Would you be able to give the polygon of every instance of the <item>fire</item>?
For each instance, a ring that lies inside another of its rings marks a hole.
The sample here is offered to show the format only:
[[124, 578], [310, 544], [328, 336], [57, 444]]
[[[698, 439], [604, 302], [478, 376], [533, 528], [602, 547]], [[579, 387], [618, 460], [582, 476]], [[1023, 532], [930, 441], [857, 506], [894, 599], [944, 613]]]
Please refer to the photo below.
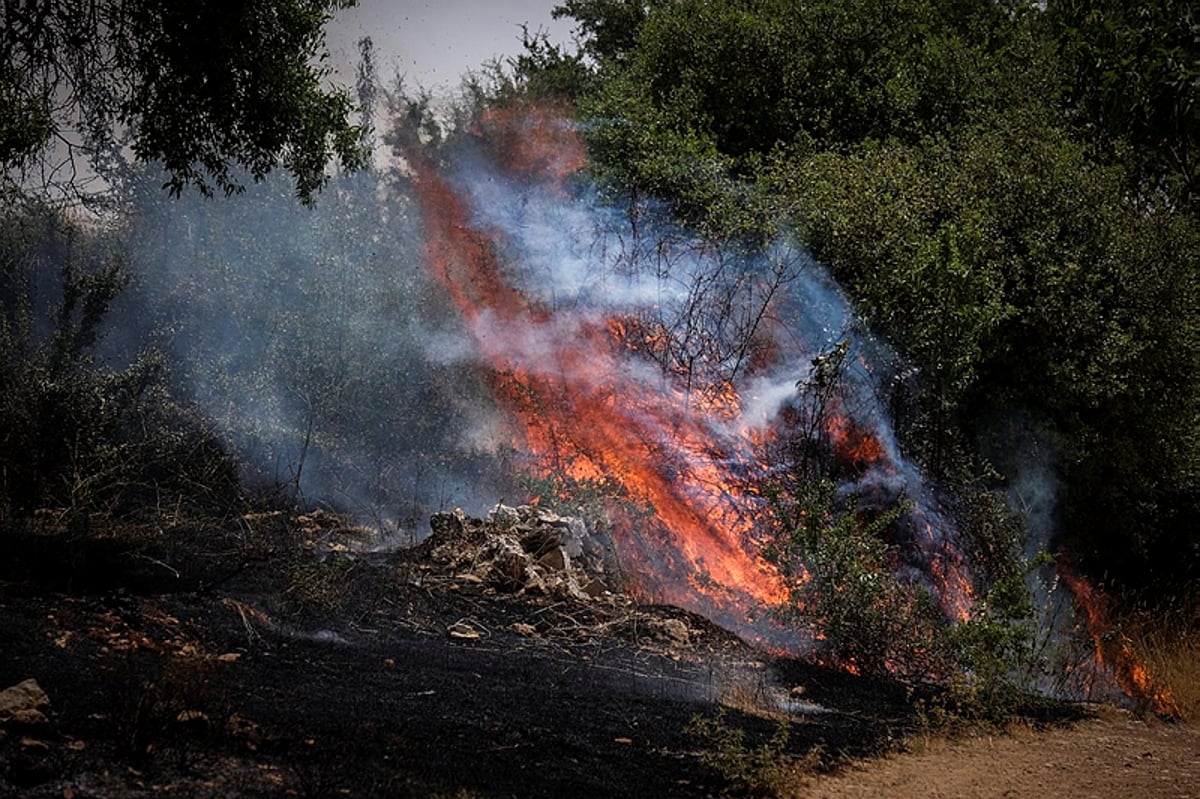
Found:
[[[494, 369], [496, 392], [519, 422], [523, 443], [545, 466], [578, 480], [607, 480], [618, 484], [633, 504], [653, 508], [653, 519], [632, 520], [614, 530], [622, 562], [636, 573], [638, 590], [647, 598], [721, 616], [734, 625], [756, 606], [771, 607], [785, 602], [789, 595], [779, 571], [754, 550], [752, 523], [739, 507], [740, 483], [713, 456], [718, 445], [703, 411], [737, 407], [733, 385], [722, 385], [689, 406], [687, 393], [671, 386], [655, 392], [630, 376], [621, 351], [646, 344], [627, 339], [628, 319], [575, 319], [530, 302], [503, 279], [500, 262], [488, 232], [474, 228], [462, 199], [427, 163], [414, 163], [429, 241], [427, 255], [430, 267], [468, 321], [480, 349]], [[516, 147], [523, 162], [533, 161], [534, 140]]]
[[[601, 302], [563, 307], [532, 299], [508, 278], [512, 246], [504, 234], [475, 219], [466, 195], [423, 158], [409, 157], [427, 237], [427, 266], [461, 312], [491, 373], [496, 396], [514, 420], [517, 444], [532, 456], [543, 474], [615, 485], [629, 507], [612, 509], [618, 557], [641, 597], [694, 610], [749, 638], [797, 650], [807, 645], [800, 634], [755, 613], [790, 602], [791, 594], [786, 577], [763, 554], [756, 521], [765, 505], [757, 485], [770, 466], [759, 462], [765, 445], [780, 429], [779, 407], [756, 421], [745, 418], [756, 397], [745, 397], [735, 379], [692, 370], [695, 353], [674, 351], [673, 333], [657, 314]], [[564, 185], [585, 161], [582, 144], [554, 108], [486, 112], [473, 128], [488, 156], [503, 167], [502, 177], [523, 185], [548, 178], [554, 196], [565, 196]], [[824, 431], [843, 470], [854, 475], [898, 477], [902, 468], [878, 431], [843, 413], [833, 413]], [[945, 533], [934, 542], [915, 541], [916, 553], [950, 620], [966, 619], [973, 601], [968, 568]], [[750, 333], [757, 345], [744, 352], [739, 376], [769, 374], [789, 345], [769, 320]], [[757, 291], [753, 280], [739, 275], [739, 285]], [[709, 332], [702, 331], [696, 345], [704, 349]], [[765, 305], [758, 319], [773, 320]]]
[[975, 602], [974, 588], [969, 576], [970, 570], [961, 552], [947, 543], [945, 533], [938, 531], [933, 523], [927, 519], [923, 510], [918, 508], [914, 513], [922, 531], [922, 537], [918, 544], [918, 548], [928, 560], [928, 571], [945, 616], [955, 621], [964, 622], [970, 618], [971, 609]]
[[565, 108], [553, 104], [487, 108], [472, 125], [472, 133], [487, 146], [495, 160], [505, 165], [510, 174], [519, 174], [531, 180], [551, 179], [556, 187], [560, 187], [568, 178], [581, 170], [586, 165], [586, 149], [568, 121], [568, 115]]
[[864, 470], [883, 461], [885, 457], [884, 447], [878, 439], [843, 415], [837, 414], [830, 414], [826, 421], [826, 430], [837, 456], [844, 464], [857, 470]]
[[1182, 718], [1182, 710], [1168, 689], [1157, 682], [1145, 666], [1138, 661], [1131, 640], [1112, 625], [1105, 596], [1071, 566], [1067, 558], [1060, 556], [1056, 566], [1057, 573], [1073, 594], [1076, 606], [1083, 615], [1087, 631], [1094, 643], [1097, 672], [1102, 674], [1109, 670], [1123, 692], [1135, 703], [1144, 705], [1160, 716], [1174, 718]]
[[[796, 651], [821, 638], [821, 631], [793, 632], [754, 613], [791, 601], [788, 579], [763, 556], [755, 522], [765, 501], [756, 487], [771, 465], [757, 462], [769, 443], [785, 440], [800, 411], [784, 403], [765, 403], [731, 378], [692, 371], [693, 351], [679, 352], [667, 320], [656, 312], [659, 306], [583, 303], [562, 308], [532, 299], [509, 278], [511, 247], [506, 235], [475, 219], [466, 196], [420, 155], [409, 159], [426, 228], [428, 267], [461, 312], [490, 371], [496, 396], [515, 422], [514, 438], [544, 474], [614, 486], [627, 503], [609, 509], [619, 560], [643, 599], [689, 608], [771, 649]], [[900, 456], [888, 428], [870, 415], [851, 416], [835, 398], [822, 430], [840, 472], [851, 476], [852, 492], [869, 501], [877, 494], [882, 506], [902, 499], [913, 503], [898, 568], [919, 569], [949, 622], [967, 621], [976, 602], [972, 574], [953, 527], [913, 466]], [[472, 128], [487, 155], [504, 168], [500, 179], [533, 186], [548, 181], [552, 195], [567, 201], [566, 183], [585, 163], [585, 149], [559, 109], [522, 108], [486, 111]], [[1113, 630], [1101, 597], [1084, 578], [1062, 565], [1059, 574], [1074, 594], [1095, 645], [1098, 673], [1110, 672], [1127, 694], [1164, 715], [1180, 715], [1176, 702], [1136, 660], [1129, 640]], [[781, 362], [800, 363], [782, 330], [765, 325], [753, 330], [754, 346], [743, 351], [740, 378], [771, 373]], [[830, 306], [835, 291], [813, 278], [805, 297]], [[860, 354], [855, 362], [868, 374], [872, 367]], [[760, 319], [774, 319], [764, 306]], [[779, 396], [772, 384], [765, 396]], [[763, 418], [748, 418], [772, 407]]]

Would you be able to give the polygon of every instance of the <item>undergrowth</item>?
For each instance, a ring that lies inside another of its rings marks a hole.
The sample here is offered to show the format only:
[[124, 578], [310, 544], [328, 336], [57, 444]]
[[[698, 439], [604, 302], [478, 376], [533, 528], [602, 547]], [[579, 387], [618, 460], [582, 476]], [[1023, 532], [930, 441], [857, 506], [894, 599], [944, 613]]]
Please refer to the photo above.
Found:
[[824, 752], [820, 746], [815, 746], [802, 756], [795, 757], [789, 752], [790, 733], [787, 721], [780, 721], [773, 736], [757, 746], [747, 744], [745, 730], [732, 724], [723, 709], [713, 716], [696, 715], [683, 730], [700, 744], [699, 756], [702, 763], [728, 780], [731, 789], [735, 794], [759, 797], [774, 797], [795, 796], [803, 787], [807, 777], [819, 770], [823, 762]]
[[1200, 598], [1197, 593], [1200, 586], [1192, 586], [1190, 590], [1181, 591], [1173, 600], [1151, 606], [1143, 605], [1126, 612], [1119, 619], [1119, 627], [1132, 643], [1135, 653], [1154, 679], [1169, 691], [1186, 721], [1200, 721]]

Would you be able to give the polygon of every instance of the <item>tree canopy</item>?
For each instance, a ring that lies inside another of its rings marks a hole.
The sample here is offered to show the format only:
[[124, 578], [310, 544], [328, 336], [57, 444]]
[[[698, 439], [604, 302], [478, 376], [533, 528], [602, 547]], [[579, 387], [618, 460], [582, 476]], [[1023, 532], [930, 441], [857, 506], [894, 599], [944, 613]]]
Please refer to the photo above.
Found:
[[908, 444], [936, 474], [947, 476], [962, 451], [991, 454], [1009, 480], [1021, 467], [1019, 456], [996, 456], [1017, 426], [1035, 428], [1062, 481], [1061, 517], [1071, 544], [1097, 568], [1138, 582], [1200, 575], [1200, 321], [1200, 223], [1196, 211], [1200, 50], [1195, 10], [1173, 0], [1053, 0], [1043, 3], [979, 0], [680, 0], [674, 2], [569, 0], [555, 14], [573, 18], [594, 73], [576, 97], [589, 137], [595, 173], [613, 193], [654, 195], [712, 235], [757, 239], [796, 234], [851, 292], [868, 321], [898, 346], [920, 372], [917, 396], [895, 398], [906, 411]]
[[297, 196], [308, 202], [326, 181], [325, 167], [333, 159], [351, 167], [363, 163], [359, 130], [347, 121], [353, 104], [347, 92], [327, 87], [323, 27], [335, 11], [352, 5], [355, 0], [275, 0], [252, 3], [90, 0], [49, 0], [45, 2], [7, 2], [0, 9], [0, 162], [10, 177], [57, 146], [65, 167], [50, 179], [69, 179], [78, 172], [73, 159], [82, 155], [98, 172], [113, 168], [127, 146], [139, 162], [160, 162], [168, 172], [167, 185], [175, 194], [191, 184], [204, 193], [238, 191], [245, 173], [256, 181], [281, 164], [294, 178]]

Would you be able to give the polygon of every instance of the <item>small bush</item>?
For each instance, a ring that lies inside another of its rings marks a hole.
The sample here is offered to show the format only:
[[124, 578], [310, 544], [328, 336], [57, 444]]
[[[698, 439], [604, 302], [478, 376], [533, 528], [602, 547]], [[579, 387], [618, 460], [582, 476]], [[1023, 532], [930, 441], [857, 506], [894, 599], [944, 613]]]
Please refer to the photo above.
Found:
[[906, 512], [901, 506], [868, 519], [851, 508], [842, 512], [833, 511], [833, 485], [825, 483], [810, 487], [796, 516], [804, 520], [800, 525], [776, 537], [766, 556], [778, 564], [791, 583], [791, 604], [785, 612], [811, 627], [818, 642], [819, 657], [833, 665], [840, 665], [861, 674], [925, 679], [946, 674], [948, 653], [942, 633], [940, 613], [927, 589], [894, 576], [888, 560], [888, 545], [881, 533]]
[[102, 233], [85, 233], [53, 211], [33, 207], [8, 218], [0, 239], [0, 282], [6, 314], [0, 321], [0, 515], [23, 516], [45, 507], [64, 508], [81, 516], [98, 511], [121, 513], [136, 508], [186, 505], [225, 509], [239, 496], [237, 468], [218, 443], [215, 433], [198, 414], [175, 403], [168, 391], [166, 361], [160, 354], [146, 350], [121, 370], [99, 364], [94, 354], [111, 301], [124, 290], [130, 279]]
[[773, 797], [794, 795], [801, 785], [803, 777], [819, 768], [823, 754], [819, 745], [799, 760], [788, 753], [790, 735], [787, 722], [780, 722], [772, 738], [756, 747], [746, 745], [744, 730], [729, 723], [723, 709], [713, 717], [695, 716], [685, 728], [685, 733], [697, 740], [703, 748], [699, 753], [701, 762], [727, 779], [736, 791], [753, 796]]
[[985, 465], [946, 455], [942, 470], [954, 500], [935, 509], [958, 520], [957, 554], [972, 566], [972, 574], [956, 573], [985, 597], [972, 603], [969, 618], [960, 619], [962, 608], [940, 608], [930, 588], [951, 580], [915, 546], [928, 507], [916, 507], [903, 492], [874, 486], [844, 457], [839, 458], [829, 431], [839, 409], [839, 392], [845, 381], [848, 343], [843, 342], [814, 360], [811, 375], [798, 383], [797, 423], [778, 453], [784, 465], [766, 488], [768, 503], [766, 558], [778, 566], [789, 586], [790, 600], [782, 613], [811, 628], [817, 659], [868, 676], [899, 678], [913, 684], [938, 684], [939, 710], [964, 719], [994, 721], [1012, 716], [1022, 694], [1016, 679], [1028, 659], [1032, 641], [1032, 606], [1027, 588], [1020, 524], [987, 484]]

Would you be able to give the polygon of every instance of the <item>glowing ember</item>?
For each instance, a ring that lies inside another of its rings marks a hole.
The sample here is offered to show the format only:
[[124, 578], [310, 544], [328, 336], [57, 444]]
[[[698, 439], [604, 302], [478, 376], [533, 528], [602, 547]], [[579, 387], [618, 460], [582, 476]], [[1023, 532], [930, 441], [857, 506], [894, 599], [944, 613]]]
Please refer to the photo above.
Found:
[[920, 526], [918, 548], [927, 559], [927, 567], [943, 612], [947, 618], [961, 622], [969, 619], [971, 608], [975, 603], [974, 589], [969, 577], [970, 571], [961, 551], [948, 545], [946, 533], [938, 530], [926, 516], [926, 512], [919, 508], [913, 513]]
[[844, 465], [860, 471], [877, 464], [885, 459], [885, 451], [880, 441], [845, 416], [832, 414], [827, 419], [826, 432], [832, 442], [835, 452]]

